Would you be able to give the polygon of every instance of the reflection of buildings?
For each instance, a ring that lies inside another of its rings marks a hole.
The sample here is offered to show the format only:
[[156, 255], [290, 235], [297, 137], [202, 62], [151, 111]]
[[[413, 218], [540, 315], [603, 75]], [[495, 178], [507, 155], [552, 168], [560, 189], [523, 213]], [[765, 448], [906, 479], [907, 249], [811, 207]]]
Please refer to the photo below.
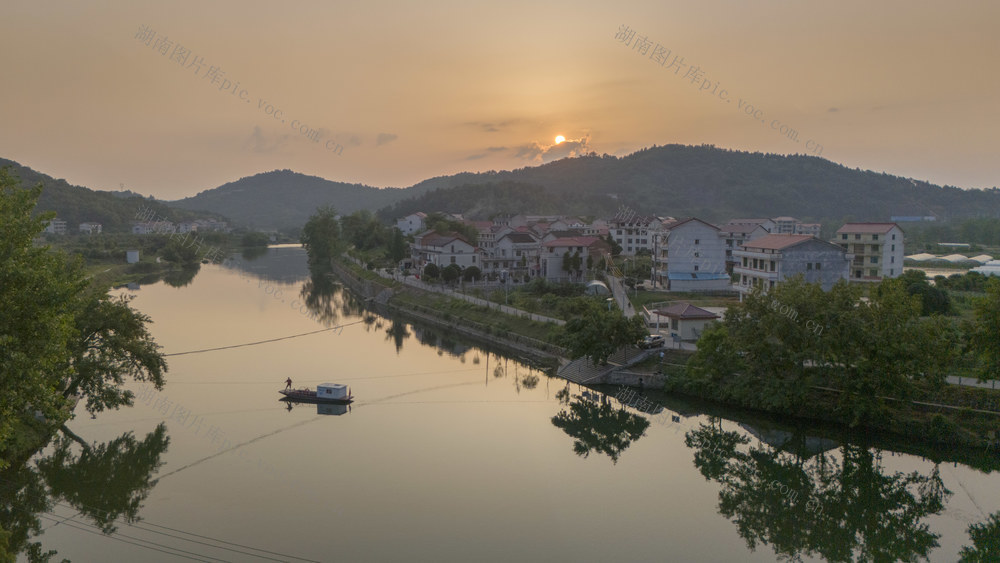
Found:
[[760, 430], [753, 426], [742, 422], [738, 425], [760, 441], [780, 450], [787, 450], [789, 445], [794, 446], [793, 452], [805, 458], [814, 456], [820, 453], [839, 448], [839, 443], [831, 439], [799, 435], [785, 430], [773, 429]]

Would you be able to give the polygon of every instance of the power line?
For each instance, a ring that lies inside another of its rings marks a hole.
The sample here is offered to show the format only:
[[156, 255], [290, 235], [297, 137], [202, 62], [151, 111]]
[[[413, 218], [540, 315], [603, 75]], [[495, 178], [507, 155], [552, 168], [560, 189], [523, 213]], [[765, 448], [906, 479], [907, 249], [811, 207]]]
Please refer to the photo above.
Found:
[[[138, 540], [151, 544], [146, 545], [121, 538], [135, 539], [128, 536], [124, 536], [120, 537], [112, 535], [107, 535], [84, 526], [79, 526], [69, 522], [64, 522], [66, 526], [106, 538], [137, 546], [182, 558], [205, 563], [210, 563], [211, 560], [225, 562], [225, 560], [204, 556], [191, 552], [154, 543], [147, 540]], [[41, 513], [40, 518], [51, 520], [56, 519]], [[198, 557], [208, 557], [208, 559], [202, 559]]]
[[[156, 546], [218, 561], [225, 561], [207, 555], [203, 555], [156, 543], [152, 541], [115, 532], [114, 535], [96, 532], [89, 528], [97, 528], [97, 525], [72, 520], [82, 513], [76, 506], [83, 507], [92, 511], [96, 514], [108, 515], [107, 511], [81, 503], [75, 506], [67, 502], [53, 499], [53, 505], [65, 507], [75, 510], [76, 514], [66, 517], [49, 510], [39, 510], [39, 516], [51, 521], [55, 523], [42, 529], [44, 531], [60, 524], [64, 524], [102, 537], [106, 537], [142, 547], [163, 551], [151, 547], [115, 537], [119, 536], [140, 542], [146, 542]], [[177, 536], [151, 529], [126, 521], [120, 522], [130, 527], [150, 533], [203, 545], [213, 548], [273, 561], [282, 561], [290, 559], [310, 563], [320, 563], [319, 561], [267, 550], [194, 533], [142, 520], [143, 524], [207, 540], [218, 543], [285, 558], [278, 559]], [[7, 482], [0, 485], [7, 485], [9, 491], [16, 489], [18, 484], [9, 480], [0, 480]], [[25, 509], [16, 509], [29, 514], [32, 512]], [[180, 554], [168, 553], [181, 557], [192, 559]], [[194, 559], [200, 561], [207, 561], [204, 559]]]
[[309, 332], [271, 339], [247, 343], [219, 347], [189, 351], [177, 353], [163, 354], [163, 357], [177, 356], [229, 349], [251, 346], [285, 340], [325, 332], [336, 330], [341, 330], [345, 327], [365, 322], [363, 320], [359, 320], [354, 322]]

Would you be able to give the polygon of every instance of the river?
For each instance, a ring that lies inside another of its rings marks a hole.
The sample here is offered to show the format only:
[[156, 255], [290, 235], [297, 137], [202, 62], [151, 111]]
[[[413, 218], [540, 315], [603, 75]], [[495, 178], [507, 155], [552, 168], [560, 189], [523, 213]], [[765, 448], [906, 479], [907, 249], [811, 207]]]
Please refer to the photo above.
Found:
[[[175, 284], [156, 282], [131, 292], [133, 306], [152, 318], [151, 331], [168, 356], [167, 384], [161, 392], [132, 381], [136, 406], [91, 417], [81, 407], [68, 427], [91, 448], [66, 439], [53, 442], [24, 466], [3, 474], [5, 527], [39, 530], [32, 540], [72, 561], [644, 561], [773, 561], [781, 557], [810, 561], [891, 560], [906, 558], [953, 561], [970, 540], [965, 528], [1000, 509], [1000, 452], [930, 452], [790, 425], [655, 394], [634, 396], [613, 388], [594, 390], [569, 384], [500, 354], [365, 309], [341, 288], [309, 281], [302, 249], [280, 246], [236, 266], [203, 265], [194, 277]], [[349, 408], [283, 404], [278, 393], [289, 376], [297, 388], [330, 381], [350, 385], [356, 400]]]

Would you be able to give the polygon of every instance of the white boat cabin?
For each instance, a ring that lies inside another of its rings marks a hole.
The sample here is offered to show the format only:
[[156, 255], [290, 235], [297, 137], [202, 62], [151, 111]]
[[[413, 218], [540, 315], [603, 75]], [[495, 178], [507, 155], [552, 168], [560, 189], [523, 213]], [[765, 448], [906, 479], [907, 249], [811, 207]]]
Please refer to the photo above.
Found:
[[317, 399], [343, 399], [347, 398], [348, 389], [346, 385], [329, 383], [318, 384], [316, 394]]

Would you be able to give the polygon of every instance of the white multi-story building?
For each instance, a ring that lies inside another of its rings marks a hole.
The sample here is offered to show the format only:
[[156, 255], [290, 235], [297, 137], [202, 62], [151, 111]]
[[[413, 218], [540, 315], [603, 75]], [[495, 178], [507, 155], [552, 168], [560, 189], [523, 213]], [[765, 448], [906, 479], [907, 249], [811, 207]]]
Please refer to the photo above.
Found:
[[622, 247], [621, 255], [630, 256], [645, 252], [651, 254], [654, 249], [654, 239], [662, 230], [663, 222], [660, 218], [649, 216], [640, 216], [629, 214], [620, 213], [608, 222], [609, 235]]
[[724, 239], [727, 267], [727, 272], [731, 274], [737, 261], [733, 255], [733, 251], [741, 248], [745, 243], [770, 234], [769, 228], [774, 228], [774, 223], [769, 219], [734, 219], [720, 227], [720, 236]]
[[83, 222], [78, 225], [78, 230], [80, 233], [93, 234], [98, 234], [102, 232], [102, 224], [94, 222]]
[[848, 223], [838, 229], [832, 242], [841, 246], [844, 250], [852, 253], [854, 257], [850, 266], [850, 282], [877, 282], [883, 279], [900, 277], [903, 270], [904, 248], [904, 233], [896, 223]]
[[745, 243], [742, 249], [732, 252], [739, 261], [733, 272], [740, 277], [736, 286], [742, 297], [756, 288], [767, 291], [790, 277], [801, 274], [807, 283], [819, 283], [826, 292], [839, 280], [847, 279], [849, 262], [854, 258], [840, 246], [807, 235], [773, 234]]
[[[602, 258], [608, 260], [611, 254], [610, 245], [605, 241], [596, 237], [579, 236], [559, 238], [542, 243], [540, 262], [541, 273], [548, 281], [580, 281], [580, 275], [586, 270], [589, 258], [591, 266], [596, 267]], [[568, 271], [564, 268], [564, 258], [568, 256], [574, 257], [578, 255], [580, 259], [580, 269]]]
[[696, 218], [687, 218], [664, 225], [663, 231], [658, 234], [655, 244], [654, 267], [656, 271], [656, 281], [670, 291], [702, 291], [727, 290], [731, 286], [726, 267], [726, 253], [725, 238], [720, 235], [720, 228]]
[[396, 220], [396, 227], [405, 235], [409, 235], [419, 233], [424, 231], [426, 227], [426, 214], [422, 212], [416, 212]]
[[52, 234], [65, 235], [67, 231], [67, 221], [56, 218], [47, 221], [45, 227], [44, 232]]
[[505, 272], [509, 275], [519, 278], [532, 278], [540, 275], [541, 271], [540, 261], [541, 241], [529, 232], [508, 232], [499, 237], [491, 252], [483, 257], [483, 270], [492, 273], [500, 273]]

